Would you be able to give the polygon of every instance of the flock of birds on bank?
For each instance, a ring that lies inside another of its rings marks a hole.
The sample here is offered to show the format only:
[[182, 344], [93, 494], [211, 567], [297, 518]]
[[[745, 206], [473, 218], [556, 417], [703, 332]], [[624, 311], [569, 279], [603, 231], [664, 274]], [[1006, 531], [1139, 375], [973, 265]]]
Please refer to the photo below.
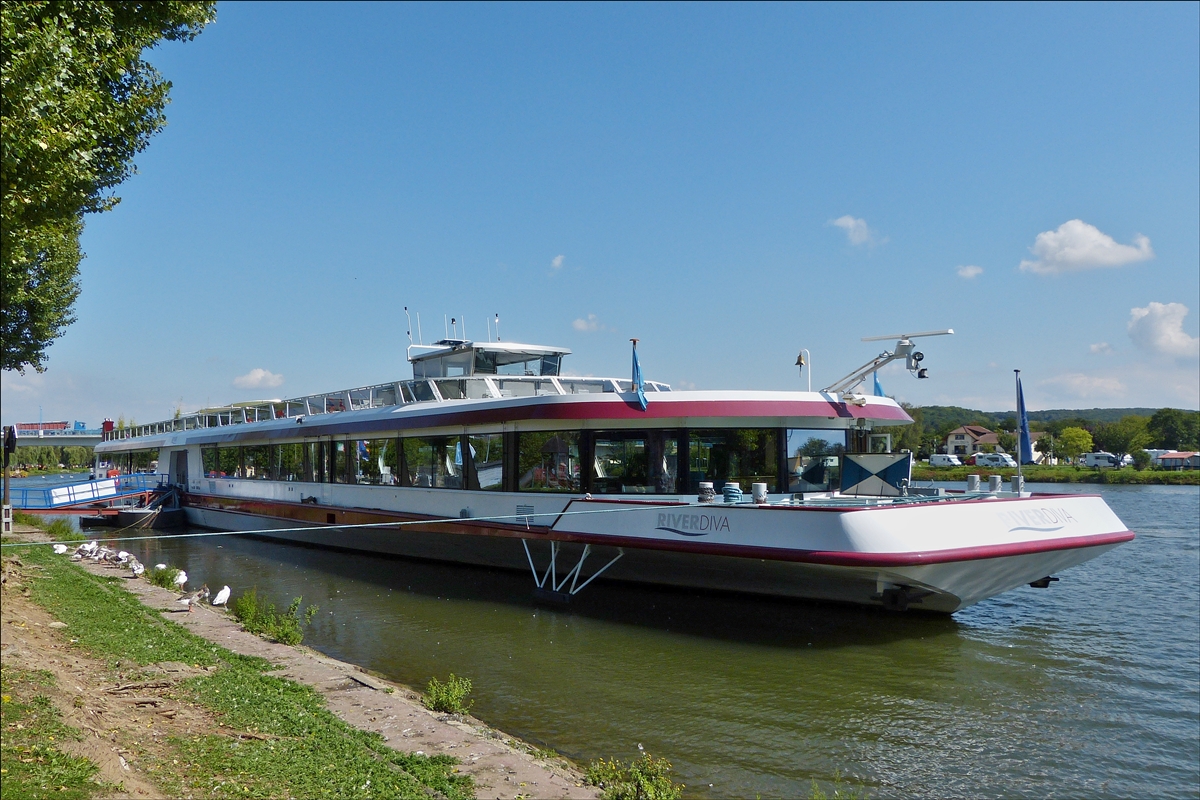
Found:
[[[114, 550], [93, 540], [80, 545], [70, 555], [71, 561], [81, 561], [86, 560], [96, 563], [103, 563], [130, 570], [134, 578], [142, 577], [146, 570], [145, 566], [133, 555], [125, 551]], [[197, 591], [181, 594], [177, 602], [192, 612], [194, 607], [210, 597], [210, 591], [205, 583]], [[231, 589], [226, 585], [211, 599], [210, 606], [228, 606]], [[172, 582], [177, 591], [182, 591], [188, 580], [187, 572], [177, 569]], [[65, 555], [69, 550], [68, 546], [61, 544], [54, 544], [53, 549], [56, 554]], [[154, 566], [155, 570], [165, 570], [169, 567], [162, 562]]]

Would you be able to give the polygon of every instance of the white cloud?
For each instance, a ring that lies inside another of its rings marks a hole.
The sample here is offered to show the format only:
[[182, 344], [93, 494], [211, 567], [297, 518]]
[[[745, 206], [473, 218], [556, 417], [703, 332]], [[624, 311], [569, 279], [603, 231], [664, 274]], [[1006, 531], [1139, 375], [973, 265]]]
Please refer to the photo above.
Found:
[[1107, 342], [1101, 342], [1090, 345], [1089, 349], [1091, 353], [1096, 354], [1108, 355], [1115, 352], [1113, 347]]
[[972, 279], [979, 276], [984, 272], [983, 268], [975, 265], [964, 265], [957, 268], [957, 273], [961, 278], [968, 279]]
[[233, 382], [233, 386], [240, 389], [251, 389], [276, 387], [282, 384], [284, 380], [283, 376], [261, 368], [255, 368], [246, 374], [235, 378]]
[[1131, 315], [1128, 325], [1129, 336], [1135, 345], [1144, 349], [1165, 355], [1183, 358], [1195, 358], [1200, 356], [1200, 338], [1190, 336], [1182, 329], [1183, 321], [1189, 312], [1188, 307], [1180, 303], [1167, 303], [1150, 302], [1146, 308], [1131, 308]]
[[1153, 258], [1154, 254], [1149, 239], [1141, 234], [1135, 235], [1133, 246], [1120, 244], [1097, 228], [1078, 219], [1063, 223], [1056, 231], [1048, 231], [1038, 234], [1030, 251], [1036, 256], [1036, 260], [1023, 260], [1018, 267], [1022, 270], [1042, 275], [1109, 267], [1113, 268]]
[[1089, 401], [1099, 402], [1124, 395], [1125, 387], [1118, 378], [1111, 377], [1087, 375], [1082, 373], [1067, 373], [1039, 382], [1044, 386], [1054, 387], [1069, 395]]
[[565, 256], [561, 254], [552, 259], [551, 265], [553, 269], [560, 269], [563, 265]]
[[843, 229], [852, 245], [860, 245], [866, 243], [874, 243], [876, 239], [876, 233], [870, 229], [864, 219], [852, 217], [848, 214], [833, 220], [830, 220], [828, 224]]
[[588, 332], [602, 330], [606, 329], [604, 325], [599, 322], [596, 314], [588, 314], [586, 318], [578, 318], [573, 321], [572, 326], [575, 330], [579, 331]]

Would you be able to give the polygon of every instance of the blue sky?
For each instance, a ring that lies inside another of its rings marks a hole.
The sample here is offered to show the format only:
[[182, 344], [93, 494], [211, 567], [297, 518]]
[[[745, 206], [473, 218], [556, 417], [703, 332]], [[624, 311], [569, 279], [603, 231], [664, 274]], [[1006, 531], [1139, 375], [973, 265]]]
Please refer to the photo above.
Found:
[[812, 351], [815, 388], [829, 384], [879, 351], [862, 336], [951, 327], [957, 334], [923, 343], [932, 380], [918, 382], [894, 367], [880, 374], [885, 390], [910, 403], [1012, 409], [1012, 369], [1021, 368], [1029, 407], [1200, 406], [1200, 14], [1198, 5], [394, 5], [221, 3], [217, 20], [194, 42], [157, 47], [151, 59], [174, 85], [167, 127], [142, 154], [114, 212], [87, 218], [78, 320], [50, 350], [47, 373], [3, 374], [4, 422], [45, 419], [166, 418], [174, 408], [297, 395], [409, 377], [403, 306], [420, 312], [426, 341], [442, 334], [444, 315], [465, 319], [469, 337], [484, 338], [487, 320], [500, 313], [503, 339], [569, 346], [566, 368], [578, 374], [627, 375], [629, 338], [636, 335], [646, 377], [684, 388], [797, 389], [796, 352]]

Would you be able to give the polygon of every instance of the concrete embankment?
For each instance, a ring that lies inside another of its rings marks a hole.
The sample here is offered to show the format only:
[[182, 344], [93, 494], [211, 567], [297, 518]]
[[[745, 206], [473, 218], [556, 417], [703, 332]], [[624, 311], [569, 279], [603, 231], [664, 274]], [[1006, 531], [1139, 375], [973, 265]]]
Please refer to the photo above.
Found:
[[[438, 714], [425, 709], [415, 691], [365, 673], [354, 665], [332, 659], [303, 646], [295, 647], [268, 641], [245, 631], [230, 613], [199, 605], [192, 614], [179, 604], [177, 593], [128, 577], [128, 571], [84, 561], [78, 566], [99, 578], [118, 578], [120, 587], [133, 595], [143, 606], [193, 634], [239, 656], [264, 659], [277, 667], [268, 674], [312, 688], [321, 696], [328, 711], [353, 728], [378, 734], [389, 747], [401, 753], [454, 757], [457, 772], [472, 777], [476, 798], [596, 798], [600, 790], [586, 785], [578, 771], [565, 760], [536, 758], [534, 749], [467, 716]], [[4, 668], [23, 670], [49, 669], [59, 675], [59, 682], [74, 686], [58, 701], [68, 722], [77, 716], [84, 722], [91, 700], [113, 689], [85, 683], [112, 684], [112, 677], [94, 674], [99, 667], [86, 665], [88, 653], [80, 652], [70, 629], [60, 622], [50, 625], [56, 609], [37, 606], [38, 592], [12, 592], [5, 588], [5, 623]], [[155, 795], [155, 773], [135, 774], [125, 756], [119, 756], [119, 765], [108, 779], [121, 778], [130, 797]], [[155, 724], [176, 724], [194, 714], [187, 730], [171, 731], [174, 736], [191, 736], [203, 728], [202, 709], [191, 712], [172, 695], [162, 703], [179, 705], [178, 714], [154, 718]], [[107, 722], [83, 725], [103, 744]], [[16, 538], [32, 540], [44, 538], [38, 530], [22, 526]], [[39, 581], [38, 566], [26, 564], [23, 579], [28, 583]], [[149, 719], [153, 697], [132, 712]], [[202, 674], [204, 667], [184, 664], [181, 668]], [[106, 710], [109, 718], [116, 716], [116, 706]], [[103, 616], [106, 608], [96, 607], [93, 613]], [[97, 719], [106, 717], [103, 711], [92, 715]]]

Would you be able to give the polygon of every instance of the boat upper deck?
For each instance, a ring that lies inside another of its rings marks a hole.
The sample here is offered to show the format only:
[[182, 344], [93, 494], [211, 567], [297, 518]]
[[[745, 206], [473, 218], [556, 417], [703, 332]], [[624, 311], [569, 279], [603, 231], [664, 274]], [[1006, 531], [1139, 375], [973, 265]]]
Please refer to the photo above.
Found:
[[887, 424], [904, 424], [912, 420], [891, 398], [831, 394], [826, 392], [698, 391], [673, 392], [668, 384], [646, 380], [642, 386], [649, 402], [645, 411], [635, 402], [635, 387], [630, 379], [562, 376], [561, 360], [570, 350], [532, 345], [444, 340], [431, 346], [414, 346], [408, 355], [414, 369], [414, 378], [287, 399], [246, 402], [206, 409], [167, 420], [108, 431], [96, 451], [103, 453], [175, 444], [306, 437], [383, 430], [483, 426], [522, 421], [585, 426], [589, 421], [621, 427], [653, 420], [656, 427], [670, 426], [672, 420], [707, 420], [710, 424], [786, 426], [803, 422], [813, 427], [848, 428], [861, 419]]

